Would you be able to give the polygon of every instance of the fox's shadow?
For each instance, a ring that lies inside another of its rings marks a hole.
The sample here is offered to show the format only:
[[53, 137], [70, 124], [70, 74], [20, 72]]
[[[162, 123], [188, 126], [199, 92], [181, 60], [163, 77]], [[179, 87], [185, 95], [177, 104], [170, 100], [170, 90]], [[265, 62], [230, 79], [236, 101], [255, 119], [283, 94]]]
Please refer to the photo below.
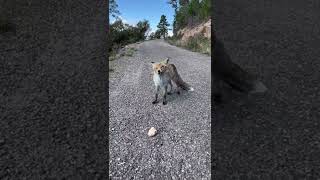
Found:
[[190, 97], [190, 92], [184, 90], [180, 90], [178, 94], [178, 92], [175, 88], [171, 93], [170, 95], [167, 95], [167, 99], [168, 103], [172, 103], [184, 101], [184, 100], [188, 99], [189, 95]]
[[245, 94], [235, 91], [228, 87], [224, 87], [223, 93], [221, 98], [221, 102], [217, 102], [213, 101], [212, 103], [213, 109], [212, 107], [213, 113], [213, 120], [212, 125], [213, 129], [218, 128], [218, 129], [223, 128], [235, 128], [246, 124], [247, 123], [252, 123], [246, 121], [246, 117], [251, 115], [258, 111], [260, 107], [257, 106], [257, 101], [265, 101], [266, 99], [267, 93], [263, 94]]

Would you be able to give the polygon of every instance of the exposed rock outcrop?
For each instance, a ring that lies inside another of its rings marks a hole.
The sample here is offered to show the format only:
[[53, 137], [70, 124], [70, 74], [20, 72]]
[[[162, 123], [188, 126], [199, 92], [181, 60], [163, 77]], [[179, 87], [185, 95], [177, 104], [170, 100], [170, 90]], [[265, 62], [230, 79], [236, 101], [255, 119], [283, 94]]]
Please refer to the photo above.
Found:
[[207, 38], [210, 39], [211, 37], [211, 19], [198, 25], [194, 27], [186, 27], [178, 31], [178, 35], [182, 36], [181, 40], [184, 42], [188, 40], [191, 37], [198, 35], [202, 35]]

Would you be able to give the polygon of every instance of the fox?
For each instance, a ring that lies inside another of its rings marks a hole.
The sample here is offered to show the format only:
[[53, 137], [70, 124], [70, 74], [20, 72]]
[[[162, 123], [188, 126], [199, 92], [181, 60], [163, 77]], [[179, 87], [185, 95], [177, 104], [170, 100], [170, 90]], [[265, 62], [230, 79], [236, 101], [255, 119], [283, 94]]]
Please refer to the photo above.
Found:
[[[189, 91], [194, 91], [194, 88], [189, 85], [188, 83], [184, 82], [179, 74], [175, 65], [173, 64], [169, 64], [169, 58], [168, 58], [164, 61], [159, 63], [151, 62], [152, 63], [153, 73], [153, 80], [156, 87], [156, 89], [155, 100], [151, 104], [155, 104], [159, 102], [158, 100], [158, 96], [159, 92], [163, 89], [164, 90], [163, 97], [163, 105], [167, 105], [167, 95], [171, 95], [172, 94], [173, 86], [172, 81], [176, 84], [177, 88], [177, 94], [180, 94], [180, 89], [186, 90]], [[170, 85], [170, 91], [167, 90]]]

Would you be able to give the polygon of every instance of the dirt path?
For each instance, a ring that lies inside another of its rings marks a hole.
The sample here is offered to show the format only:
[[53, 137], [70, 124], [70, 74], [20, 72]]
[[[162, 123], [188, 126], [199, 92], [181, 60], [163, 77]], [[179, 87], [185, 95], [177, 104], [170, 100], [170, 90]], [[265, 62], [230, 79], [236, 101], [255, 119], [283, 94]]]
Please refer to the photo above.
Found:
[[[110, 90], [110, 130], [110, 176], [116, 179], [128, 179], [132, 178], [149, 179], [182, 179], [210, 179], [210, 129], [211, 125], [210, 112], [211, 107], [210, 94], [210, 57], [205, 55], [188, 51], [168, 44], [160, 40], [142, 42], [137, 49], [137, 52], [131, 57], [124, 57], [113, 62], [114, 72], [110, 74], [109, 82]], [[154, 85], [151, 77], [152, 69], [150, 61], [159, 61], [168, 56], [171, 58], [171, 62], [177, 66], [178, 71], [184, 80], [193, 86], [195, 90], [194, 92], [185, 92], [180, 95], [175, 94], [168, 97], [168, 104], [164, 106], [160, 103], [156, 105], [151, 104], [154, 97]], [[147, 137], [147, 130], [153, 126], [158, 129], [159, 134], [153, 138]]]

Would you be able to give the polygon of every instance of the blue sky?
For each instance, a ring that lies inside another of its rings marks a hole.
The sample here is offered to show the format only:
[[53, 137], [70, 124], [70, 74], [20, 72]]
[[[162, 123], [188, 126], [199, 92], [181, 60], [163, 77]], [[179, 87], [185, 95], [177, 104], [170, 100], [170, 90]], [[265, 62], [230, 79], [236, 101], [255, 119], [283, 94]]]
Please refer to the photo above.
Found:
[[[156, 31], [157, 27], [156, 27], [160, 20], [161, 15], [164, 14], [166, 17], [171, 29], [172, 29], [172, 25], [174, 13], [174, 9], [172, 8], [170, 4], [167, 3], [168, 0], [116, 0], [116, 1], [118, 5], [118, 10], [119, 10], [121, 14], [120, 16], [123, 21], [131, 25], [135, 25], [138, 21], [145, 19], [149, 21], [151, 29], [151, 33], [152, 32]], [[110, 16], [110, 23], [114, 22], [114, 18]], [[172, 31], [170, 30], [168, 31], [169, 35], [172, 35]]]

